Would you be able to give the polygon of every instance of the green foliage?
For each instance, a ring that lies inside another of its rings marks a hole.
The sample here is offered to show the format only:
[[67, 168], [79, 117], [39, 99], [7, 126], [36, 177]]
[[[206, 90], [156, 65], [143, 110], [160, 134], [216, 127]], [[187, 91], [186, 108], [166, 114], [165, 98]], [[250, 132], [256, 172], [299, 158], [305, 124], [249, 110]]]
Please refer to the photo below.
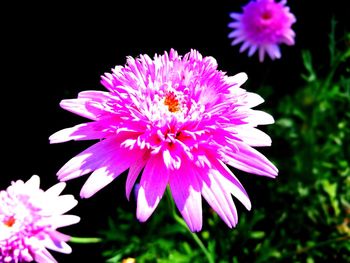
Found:
[[[294, 94], [283, 98], [279, 104], [275, 117], [277, 117], [276, 123], [269, 131], [272, 137], [282, 142], [289, 150], [279, 149], [285, 156], [276, 156], [277, 165], [280, 169], [281, 183], [275, 191], [275, 195], [281, 200], [273, 200], [279, 208], [274, 213], [287, 213], [288, 217], [277, 223], [278, 231], [275, 238], [279, 239], [281, 250], [288, 248], [281, 258], [290, 260], [294, 262], [350, 262], [349, 230], [350, 216], [349, 202], [350, 198], [350, 164], [350, 88], [349, 67], [350, 49], [348, 36], [342, 41], [336, 43], [335, 30], [335, 22], [332, 20], [332, 29], [329, 48], [330, 52], [329, 66], [326, 74], [319, 74], [312, 62], [312, 55], [310, 51], [304, 51], [302, 56], [306, 72], [302, 76], [305, 81], [305, 86], [295, 90]], [[283, 237], [282, 230], [287, 233], [287, 237]], [[342, 49], [338, 48], [341, 44], [345, 44]], [[286, 199], [290, 203], [285, 206]]]
[[[348, 64], [350, 57], [350, 34], [337, 42], [335, 34], [335, 24], [333, 20], [329, 46], [330, 53], [328, 66], [324, 64], [322, 69], [312, 63], [312, 52], [305, 50], [301, 55], [305, 69], [301, 75], [305, 85], [296, 88], [294, 93], [286, 95], [280, 99], [278, 106], [271, 111], [277, 122], [268, 128], [268, 133], [273, 139], [273, 151], [268, 157], [274, 161], [280, 170], [278, 179], [271, 181], [256, 181], [256, 189], [261, 189], [253, 201], [257, 205], [250, 213], [241, 212], [238, 226], [231, 231], [213, 211], [203, 203], [204, 228], [197, 236], [206, 248], [205, 252], [187, 229], [174, 219], [173, 205], [162, 200], [154, 215], [145, 223], [139, 223], [134, 217], [134, 212], [125, 211], [119, 208], [115, 216], [109, 219], [108, 226], [101, 234], [104, 240], [106, 262], [113, 263], [119, 262], [128, 257], [135, 258], [137, 263], [150, 262], [207, 262], [206, 253], [216, 262], [260, 262], [350, 262], [350, 112], [350, 69]], [[271, 87], [266, 87], [266, 94], [271, 94]]]

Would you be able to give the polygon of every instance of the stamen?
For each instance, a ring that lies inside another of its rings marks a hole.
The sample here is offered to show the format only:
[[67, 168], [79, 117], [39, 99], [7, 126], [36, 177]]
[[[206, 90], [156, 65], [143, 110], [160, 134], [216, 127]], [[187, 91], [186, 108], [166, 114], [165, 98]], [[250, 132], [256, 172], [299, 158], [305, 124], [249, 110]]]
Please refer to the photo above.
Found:
[[171, 112], [176, 112], [180, 110], [180, 105], [179, 101], [176, 96], [173, 92], [168, 92], [166, 95], [164, 102], [165, 105], [168, 106], [168, 110]]
[[16, 220], [15, 219], [12, 215], [11, 217], [4, 221], [4, 224], [9, 227], [12, 227], [14, 224]]

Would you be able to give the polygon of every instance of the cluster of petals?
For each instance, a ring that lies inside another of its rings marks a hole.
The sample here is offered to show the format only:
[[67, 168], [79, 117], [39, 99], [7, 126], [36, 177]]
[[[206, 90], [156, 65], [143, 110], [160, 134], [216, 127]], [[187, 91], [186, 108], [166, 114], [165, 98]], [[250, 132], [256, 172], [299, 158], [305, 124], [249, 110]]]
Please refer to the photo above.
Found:
[[262, 154], [252, 147], [259, 146], [271, 146], [271, 138], [256, 127], [260, 125], [271, 124], [274, 120], [271, 115], [262, 111], [251, 109], [264, 101], [261, 96], [247, 91], [240, 87], [248, 78], [244, 72], [230, 77], [224, 72], [219, 70], [216, 60], [211, 56], [203, 57], [198, 51], [192, 50], [181, 57], [173, 48], [169, 53], [154, 56], [142, 55], [136, 58], [128, 57], [125, 66], [117, 66], [110, 72], [102, 76], [101, 82], [106, 91], [92, 90], [80, 92], [77, 98], [61, 100], [60, 106], [64, 109], [88, 119], [89, 121], [59, 131], [50, 136], [50, 143], [59, 143], [74, 140], [94, 140], [94, 144], [67, 162], [57, 173], [59, 180], [66, 181], [87, 174], [91, 174], [81, 189], [81, 197], [88, 198], [106, 186], [123, 173], [127, 175], [125, 191], [128, 200], [136, 182], [138, 186], [136, 199], [137, 203], [137, 218], [142, 222], [147, 220], [154, 211], [168, 186], [176, 205], [191, 231], [199, 231], [202, 227], [202, 196], [229, 227], [235, 226], [238, 220], [237, 211], [231, 195], [240, 201], [247, 209], [251, 209], [251, 202], [245, 190], [229, 166], [251, 173], [274, 178], [278, 172], [276, 167]]
[[233, 39], [231, 44], [234, 45], [241, 43], [240, 52], [248, 51], [248, 57], [252, 56], [257, 50], [258, 52], [260, 62], [263, 62], [266, 52], [272, 60], [281, 58], [280, 44], [294, 45], [295, 33], [291, 27], [296, 21], [295, 16], [291, 13], [289, 8], [286, 4], [286, 0], [277, 3], [275, 0], [252, 0], [243, 7], [243, 12], [241, 13], [230, 12], [230, 17], [235, 20], [227, 25], [234, 30], [227, 36]]
[[66, 242], [70, 240], [70, 236], [64, 234], [57, 231], [58, 228], [77, 223], [81, 219], [74, 215], [64, 215], [64, 213], [76, 206], [77, 202], [72, 195], [59, 195], [65, 187], [65, 183], [61, 182], [44, 191], [39, 187], [40, 183], [40, 179], [37, 175], [33, 175], [28, 181], [24, 182], [20, 180], [14, 182], [5, 190], [0, 191], [0, 262], [6, 263], [29, 262], [35, 261], [39, 263], [52, 263], [57, 262], [47, 249], [63, 253], [71, 253], [71, 248]]

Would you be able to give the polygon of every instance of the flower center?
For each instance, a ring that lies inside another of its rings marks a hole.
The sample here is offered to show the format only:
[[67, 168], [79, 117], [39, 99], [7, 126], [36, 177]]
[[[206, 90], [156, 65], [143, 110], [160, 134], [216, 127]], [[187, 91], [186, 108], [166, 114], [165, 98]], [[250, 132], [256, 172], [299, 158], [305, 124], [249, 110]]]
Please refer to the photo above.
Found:
[[6, 220], [3, 222], [7, 227], [12, 227], [14, 224], [16, 220], [15, 219], [12, 215], [11, 217], [10, 217]]
[[263, 18], [261, 19], [268, 20], [272, 18], [272, 12], [268, 11], [264, 11], [261, 16]]
[[173, 92], [168, 92], [165, 97], [164, 103], [167, 107], [168, 105], [168, 110], [171, 112], [176, 112], [180, 110], [180, 105], [179, 101], [176, 96]]

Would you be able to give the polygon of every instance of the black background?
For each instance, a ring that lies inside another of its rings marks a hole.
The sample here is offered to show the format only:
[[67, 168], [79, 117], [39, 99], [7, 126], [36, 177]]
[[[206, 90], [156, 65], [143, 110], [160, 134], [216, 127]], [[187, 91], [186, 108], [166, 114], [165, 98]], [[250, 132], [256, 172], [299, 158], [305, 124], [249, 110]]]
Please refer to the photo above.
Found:
[[[27, 180], [34, 174], [40, 175], [42, 182], [42, 188], [46, 189], [57, 182], [55, 174], [69, 159], [93, 143], [90, 142], [70, 142], [54, 145], [49, 144], [48, 137], [58, 130], [81, 123], [84, 119], [61, 109], [58, 103], [63, 99], [76, 97], [79, 92], [85, 90], [105, 90], [100, 83], [100, 76], [116, 65], [124, 65], [126, 56], [150, 55], [159, 54], [174, 48], [181, 54], [187, 53], [191, 48], [196, 49], [205, 56], [212, 56], [217, 59], [220, 69], [231, 75], [244, 71], [248, 74], [247, 86], [252, 91], [258, 90], [260, 84], [268, 84], [274, 87], [273, 101], [266, 102], [261, 108], [274, 106], [279, 97], [292, 92], [302, 81], [300, 77], [302, 63], [300, 50], [310, 49], [313, 54], [316, 64], [326, 61], [328, 56], [328, 34], [330, 30], [330, 22], [332, 15], [339, 21], [337, 29], [340, 35], [349, 27], [345, 1], [289, 1], [288, 5], [298, 21], [292, 26], [296, 34], [296, 44], [292, 46], [282, 45], [282, 56], [281, 60], [271, 61], [267, 56], [264, 63], [259, 63], [256, 55], [249, 59], [246, 53], [239, 54], [239, 46], [231, 46], [227, 36], [231, 30], [227, 26], [230, 12], [241, 12], [241, 7], [248, 1], [181, 1], [141, 4], [132, 2], [121, 5], [102, 3], [67, 5], [61, 3], [14, 5], [4, 10], [10, 14], [3, 25], [2, 41], [2, 101], [1, 105], [2, 119], [2, 165], [3, 171], [0, 176], [0, 188], [5, 189], [11, 181], [20, 179]], [[134, 204], [126, 202], [124, 187], [125, 178], [119, 178], [89, 199], [80, 201], [79, 192], [87, 177], [69, 181], [65, 193], [73, 194], [79, 201], [79, 205], [70, 212], [81, 216], [81, 222], [74, 226], [63, 228], [61, 232], [77, 236], [94, 236], [97, 230], [106, 225], [106, 216], [114, 212], [116, 206], [121, 205], [134, 209]], [[69, 255], [53, 254], [61, 262], [74, 262], [88, 260], [88, 262], [103, 262], [100, 257], [101, 247], [94, 245], [73, 245], [73, 253]]]

